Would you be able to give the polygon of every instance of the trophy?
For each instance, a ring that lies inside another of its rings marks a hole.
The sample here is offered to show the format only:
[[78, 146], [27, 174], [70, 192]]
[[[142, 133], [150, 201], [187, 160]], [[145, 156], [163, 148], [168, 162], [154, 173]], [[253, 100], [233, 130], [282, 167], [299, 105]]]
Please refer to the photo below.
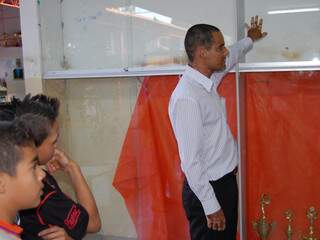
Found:
[[260, 240], [266, 240], [275, 226], [275, 222], [269, 223], [268, 222], [266, 216], [265, 209], [265, 205], [269, 205], [271, 201], [270, 200], [270, 196], [265, 194], [262, 194], [260, 202], [261, 210], [261, 214], [260, 218], [255, 221], [253, 221], [253, 227], [258, 236]]
[[284, 213], [286, 220], [287, 218], [288, 224], [285, 232], [288, 240], [292, 240], [293, 230], [291, 225], [293, 213], [292, 210], [288, 209], [290, 210], [288, 210]]
[[316, 237], [315, 234], [314, 223], [317, 218], [318, 214], [315, 209], [314, 207], [310, 207], [308, 211], [307, 212], [307, 217], [310, 223], [309, 228], [309, 232], [307, 236], [303, 236], [302, 239], [303, 240], [319, 240], [320, 238]]
[[1, 38], [2, 44], [3, 47], [7, 47], [8, 46], [9, 38], [8, 34], [4, 32], [2, 35], [2, 40]]

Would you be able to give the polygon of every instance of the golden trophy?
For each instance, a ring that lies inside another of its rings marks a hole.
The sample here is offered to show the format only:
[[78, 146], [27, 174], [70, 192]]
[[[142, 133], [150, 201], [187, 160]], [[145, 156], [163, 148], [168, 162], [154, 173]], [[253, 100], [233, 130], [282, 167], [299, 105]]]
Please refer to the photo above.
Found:
[[305, 240], [319, 240], [319, 238], [315, 236], [315, 232], [314, 223], [317, 218], [318, 214], [315, 209], [314, 207], [310, 207], [308, 211], [307, 212], [307, 217], [310, 223], [309, 230], [309, 232], [307, 236], [303, 236], [302, 239]]
[[287, 218], [288, 224], [286, 229], [286, 233], [285, 231], [288, 240], [292, 240], [293, 230], [291, 225], [293, 213], [292, 210], [288, 209], [290, 210], [288, 210], [284, 213], [286, 220]]
[[270, 204], [271, 200], [270, 201], [270, 196], [265, 194], [262, 194], [260, 202], [261, 210], [261, 214], [260, 218], [255, 221], [253, 221], [253, 227], [258, 236], [260, 240], [266, 240], [275, 226], [275, 222], [269, 223], [268, 222], [266, 216], [265, 210], [265, 206]]
[[2, 43], [2, 47], [7, 47], [8, 46], [9, 38], [8, 34], [4, 32], [2, 35], [2, 40], [1, 38]]

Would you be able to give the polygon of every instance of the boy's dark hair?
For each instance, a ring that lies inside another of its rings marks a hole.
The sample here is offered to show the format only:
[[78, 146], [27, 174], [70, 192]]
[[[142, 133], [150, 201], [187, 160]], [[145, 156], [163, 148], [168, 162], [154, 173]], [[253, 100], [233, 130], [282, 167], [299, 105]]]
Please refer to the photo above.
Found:
[[[13, 121], [18, 118], [22, 121], [24, 125], [28, 128], [30, 134], [34, 140], [36, 147], [39, 147], [48, 136], [50, 133], [50, 129], [52, 124], [52, 120], [45, 116], [46, 114], [41, 115], [37, 114], [29, 113], [25, 113], [18, 117], [16, 113], [17, 108], [21, 114], [23, 111], [22, 107], [22, 103], [18, 98], [13, 98], [11, 102], [7, 103], [0, 104], [0, 121]], [[29, 104], [25, 104], [28, 106], [29, 108]], [[34, 104], [37, 105], [39, 104]]]
[[8, 174], [11, 176], [15, 176], [16, 170], [17, 165], [22, 158], [21, 147], [25, 147], [29, 146], [32, 147], [34, 146], [34, 142], [32, 137], [29, 133], [29, 131], [22, 121], [17, 119], [13, 121], [0, 121], [0, 140], [1, 138], [0, 145], [0, 171]]
[[214, 41], [214, 40], [212, 36], [212, 32], [220, 32], [220, 30], [216, 27], [211, 25], [205, 24], [197, 24], [189, 28], [187, 32], [184, 43], [186, 52], [188, 56], [189, 61], [192, 62], [194, 59], [194, 55], [197, 48], [197, 47], [202, 46], [206, 48], [206, 49], [210, 49]]
[[15, 112], [14, 105], [13, 106], [12, 102], [8, 102], [4, 103], [0, 103], [0, 121], [10, 121], [14, 120], [15, 116]]
[[46, 118], [53, 124], [57, 119], [59, 112], [60, 103], [58, 99], [41, 94], [36, 95], [32, 97], [29, 93], [22, 101], [17, 99], [12, 99], [12, 104], [15, 111], [16, 116], [20, 117], [21, 116], [27, 113], [31, 113], [33, 114], [40, 115]]
[[51, 122], [47, 118], [40, 115], [32, 114], [28, 113], [23, 115], [22, 115], [19, 119], [29, 131], [29, 133], [33, 139], [36, 147], [39, 147], [48, 136], [49, 136], [51, 127]]

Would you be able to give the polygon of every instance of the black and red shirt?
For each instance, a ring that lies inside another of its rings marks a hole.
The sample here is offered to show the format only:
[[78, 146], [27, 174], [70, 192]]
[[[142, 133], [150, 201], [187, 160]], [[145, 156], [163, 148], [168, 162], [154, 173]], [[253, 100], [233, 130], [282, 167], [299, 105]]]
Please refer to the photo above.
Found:
[[38, 235], [39, 232], [52, 226], [58, 226], [64, 228], [68, 235], [75, 240], [80, 240], [85, 236], [89, 218], [88, 214], [84, 207], [74, 201], [63, 193], [57, 183], [53, 176], [46, 172], [46, 175], [43, 181], [44, 184], [43, 193], [40, 204], [37, 208], [21, 211], [19, 212], [20, 218], [20, 224], [23, 229], [22, 238], [24, 240], [42, 240]]

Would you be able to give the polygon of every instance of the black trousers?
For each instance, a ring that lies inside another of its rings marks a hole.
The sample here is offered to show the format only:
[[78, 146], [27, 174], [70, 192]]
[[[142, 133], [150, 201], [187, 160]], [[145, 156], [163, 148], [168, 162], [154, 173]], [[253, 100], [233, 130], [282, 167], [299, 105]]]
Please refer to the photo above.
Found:
[[224, 231], [218, 231], [207, 228], [207, 220], [200, 201], [199, 200], [190, 188], [186, 179], [185, 179], [184, 183], [182, 196], [184, 209], [189, 222], [191, 240], [235, 240], [237, 231], [238, 209], [238, 189], [235, 171], [227, 174], [223, 177], [215, 181], [210, 181], [218, 201], [224, 213], [226, 220], [226, 227]]

